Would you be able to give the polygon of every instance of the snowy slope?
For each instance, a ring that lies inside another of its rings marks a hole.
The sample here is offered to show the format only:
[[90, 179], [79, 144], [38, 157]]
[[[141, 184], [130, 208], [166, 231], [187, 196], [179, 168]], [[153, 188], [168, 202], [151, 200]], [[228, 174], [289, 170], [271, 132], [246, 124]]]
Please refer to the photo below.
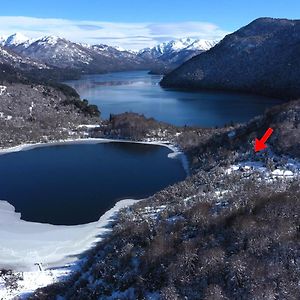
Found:
[[48, 67], [44, 64], [36, 61], [19, 55], [11, 51], [0, 46], [0, 66], [3, 65], [8, 65], [18, 69], [45, 69]]
[[79, 69], [85, 72], [96, 72], [111, 71], [137, 69], [142, 62], [136, 55], [128, 51], [121, 50], [107, 45], [96, 45], [92, 46], [87, 44], [77, 43], [67, 40], [67, 39], [55, 36], [47, 36], [37, 39], [29, 39], [26, 37], [19, 34], [15, 34], [7, 38], [0, 40], [0, 42], [5, 48], [25, 57], [28, 57], [46, 64], [53, 67], [75, 69]]
[[20, 33], [16, 33], [10, 36], [5, 39], [3, 39], [3, 46], [8, 46], [6, 47], [13, 46], [17, 46], [21, 44], [27, 44], [29, 45], [31, 43], [30, 38], [29, 38], [24, 35]]

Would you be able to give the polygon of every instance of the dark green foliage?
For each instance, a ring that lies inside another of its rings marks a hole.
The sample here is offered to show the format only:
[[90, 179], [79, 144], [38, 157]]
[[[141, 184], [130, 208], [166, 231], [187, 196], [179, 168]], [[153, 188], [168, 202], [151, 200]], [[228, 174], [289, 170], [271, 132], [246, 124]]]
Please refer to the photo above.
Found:
[[73, 105], [86, 115], [88, 115], [96, 117], [100, 117], [100, 112], [97, 106], [95, 105], [90, 105], [86, 99], [82, 100], [79, 98], [70, 98], [61, 103], [64, 105]]

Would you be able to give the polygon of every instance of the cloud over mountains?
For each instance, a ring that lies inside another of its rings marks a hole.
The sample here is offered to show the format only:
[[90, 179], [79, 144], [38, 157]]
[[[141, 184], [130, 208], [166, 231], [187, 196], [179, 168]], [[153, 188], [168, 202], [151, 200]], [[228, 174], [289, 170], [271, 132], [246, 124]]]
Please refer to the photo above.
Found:
[[189, 37], [205, 39], [220, 39], [228, 33], [214, 24], [205, 22], [188, 22], [166, 23], [119, 23], [95, 21], [83, 21], [62, 19], [39, 18], [16, 16], [0, 16], [0, 27], [1, 29], [0, 36], [7, 36], [13, 33], [18, 32], [33, 38], [37, 38], [41, 36], [50, 35], [57, 35], [77, 42], [93, 44], [102, 43], [122, 47], [126, 49], [139, 49], [147, 47], [151, 47], [159, 43], [173, 39], [185, 37]]

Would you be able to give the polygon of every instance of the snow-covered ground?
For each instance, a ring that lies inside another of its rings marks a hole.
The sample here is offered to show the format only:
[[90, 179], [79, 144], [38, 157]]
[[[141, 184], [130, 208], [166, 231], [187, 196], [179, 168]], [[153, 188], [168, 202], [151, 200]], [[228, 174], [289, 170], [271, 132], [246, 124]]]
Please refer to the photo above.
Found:
[[69, 265], [65, 267], [58, 269], [52, 269], [40, 271], [14, 272], [14, 276], [18, 277], [16, 284], [17, 284], [18, 288], [10, 288], [5, 285], [5, 280], [0, 277], [0, 300], [8, 300], [13, 299], [16, 297], [20, 297], [17, 299], [25, 299], [33, 292], [38, 288], [41, 288], [67, 278], [71, 271], [73, 265]]
[[0, 85], [0, 96], [4, 94], [7, 88], [8, 87]]
[[[22, 272], [24, 279], [20, 281], [19, 289], [15, 293], [21, 294], [49, 284], [65, 274], [69, 273], [74, 267], [73, 263], [78, 260], [78, 255], [91, 248], [97, 241], [101, 240], [101, 236], [109, 231], [109, 224], [120, 209], [136, 203], [138, 200], [127, 199], [119, 201], [112, 209], [108, 211], [96, 222], [83, 225], [71, 226], [59, 226], [29, 222], [24, 221], [20, 219], [21, 215], [15, 212], [14, 207], [5, 201], [0, 201], [0, 267]], [[11, 292], [5, 288], [3, 281], [0, 280], [0, 299], [10, 299]]]
[[291, 179], [300, 176], [300, 162], [294, 159], [286, 158], [287, 162], [286, 163], [276, 167], [272, 170], [266, 167], [262, 162], [256, 161], [251, 161], [241, 162], [237, 164], [230, 166], [225, 172], [226, 174], [230, 174], [233, 172], [241, 170], [245, 172], [258, 172], [263, 175], [264, 179], [268, 181], [268, 180], [281, 179]]

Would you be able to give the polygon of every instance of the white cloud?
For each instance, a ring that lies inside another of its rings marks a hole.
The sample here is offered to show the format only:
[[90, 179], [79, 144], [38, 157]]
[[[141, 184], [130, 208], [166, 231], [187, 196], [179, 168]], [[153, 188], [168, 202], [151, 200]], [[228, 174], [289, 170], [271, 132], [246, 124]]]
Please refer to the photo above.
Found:
[[118, 23], [95, 21], [79, 21], [63, 19], [49, 19], [15, 16], [0, 16], [0, 36], [7, 36], [19, 32], [32, 38], [37, 38], [46, 35], [55, 35], [66, 38], [73, 41], [92, 44], [101, 43], [131, 49], [138, 49], [153, 46], [158, 43], [172, 39], [187, 37], [191, 37], [209, 39], [219, 39], [229, 32], [224, 31], [214, 24], [203, 22], [160, 23]]

